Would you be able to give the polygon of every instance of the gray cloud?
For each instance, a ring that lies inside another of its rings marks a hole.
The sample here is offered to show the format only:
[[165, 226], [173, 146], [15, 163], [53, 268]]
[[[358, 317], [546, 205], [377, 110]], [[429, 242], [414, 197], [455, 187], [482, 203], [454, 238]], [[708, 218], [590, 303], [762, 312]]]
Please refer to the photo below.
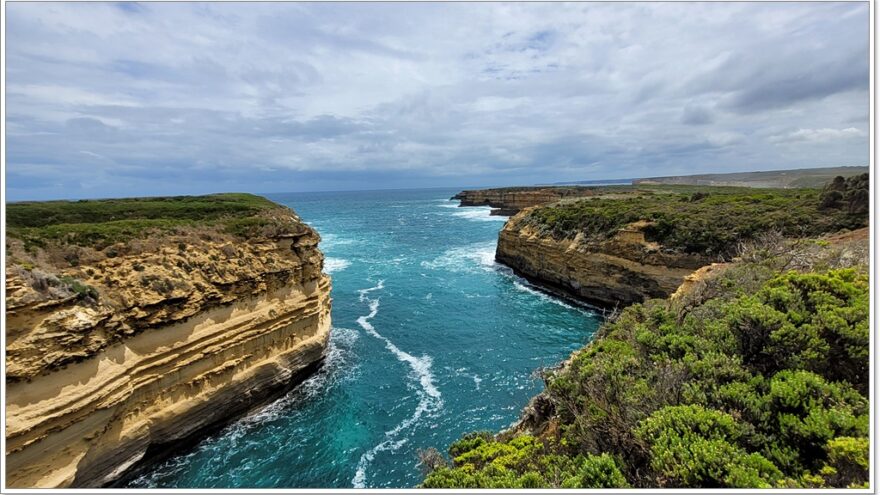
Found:
[[681, 122], [686, 125], [705, 125], [713, 123], [714, 119], [709, 109], [705, 107], [697, 105], [688, 104], [684, 108], [682, 114]]
[[7, 5], [7, 198], [24, 199], [246, 190], [261, 192], [326, 189], [490, 185], [754, 169], [866, 164], [868, 159], [868, 8], [852, 3], [437, 4], [161, 3], [15, 3]]

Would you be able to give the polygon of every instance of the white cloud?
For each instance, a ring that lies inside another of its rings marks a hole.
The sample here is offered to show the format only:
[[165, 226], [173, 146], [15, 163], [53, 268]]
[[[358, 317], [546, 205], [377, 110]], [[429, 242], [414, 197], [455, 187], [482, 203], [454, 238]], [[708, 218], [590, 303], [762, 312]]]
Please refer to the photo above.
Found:
[[[89, 179], [84, 161], [99, 157], [104, 194], [121, 194], [136, 183], [161, 193], [169, 182], [197, 183], [211, 191], [231, 187], [262, 192], [290, 189], [532, 183], [559, 180], [674, 174], [684, 169], [717, 172], [726, 168], [866, 164], [868, 155], [867, 124], [867, 6], [842, 3], [261, 3], [128, 3], [14, 3], [7, 5], [7, 69], [8, 189], [10, 198], [47, 197], [95, 193], [75, 188]], [[817, 143], [809, 152], [776, 144], [795, 140]]]
[[770, 137], [768, 141], [775, 143], [787, 143], [800, 142], [823, 143], [831, 141], [846, 140], [851, 140], [857, 138], [864, 138], [868, 135], [865, 131], [852, 127], [841, 129], [824, 128], [818, 129], [799, 129], [783, 135], [778, 135]]

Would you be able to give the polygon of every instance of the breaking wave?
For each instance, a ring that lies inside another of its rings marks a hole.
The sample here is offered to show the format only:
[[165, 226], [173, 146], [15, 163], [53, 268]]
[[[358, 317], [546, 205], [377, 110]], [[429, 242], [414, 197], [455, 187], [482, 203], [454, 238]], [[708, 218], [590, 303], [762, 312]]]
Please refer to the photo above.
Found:
[[486, 206], [481, 206], [477, 207], [455, 207], [460, 210], [452, 213], [453, 216], [467, 219], [473, 221], [499, 221], [503, 222], [507, 220], [508, 216], [490, 215], [493, 208]]
[[347, 260], [339, 258], [326, 258], [324, 264], [324, 269], [325, 273], [330, 274], [337, 272], [342, 271], [349, 267], [351, 263]]
[[431, 261], [425, 261], [420, 264], [424, 268], [437, 270], [440, 269], [455, 272], [482, 270], [501, 270], [506, 267], [497, 263], [495, 259], [496, 241], [492, 241], [477, 243], [450, 249], [437, 258]]

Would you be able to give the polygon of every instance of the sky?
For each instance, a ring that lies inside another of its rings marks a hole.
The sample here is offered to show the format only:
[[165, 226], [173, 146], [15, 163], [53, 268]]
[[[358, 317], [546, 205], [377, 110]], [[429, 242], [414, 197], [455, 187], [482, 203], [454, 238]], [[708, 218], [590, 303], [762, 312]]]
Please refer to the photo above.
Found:
[[12, 200], [204, 193], [227, 191], [272, 192], [506, 185], [827, 166], [867, 165], [869, 160], [869, 11], [867, 3], [412, 3], [22, 3], [6, 2], [6, 198]]

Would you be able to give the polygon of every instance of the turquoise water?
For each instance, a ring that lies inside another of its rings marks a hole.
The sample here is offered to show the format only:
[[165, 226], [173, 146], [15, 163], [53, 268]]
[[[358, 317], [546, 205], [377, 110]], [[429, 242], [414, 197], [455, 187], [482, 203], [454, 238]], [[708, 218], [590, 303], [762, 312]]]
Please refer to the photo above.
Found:
[[457, 202], [446, 200], [458, 190], [432, 190], [279, 194], [267, 196], [290, 207], [321, 233], [327, 271], [333, 276], [333, 328], [329, 353], [324, 368], [287, 396], [202, 441], [190, 451], [167, 461], [132, 483], [133, 487], [409, 487], [421, 482], [416, 450], [433, 446], [445, 452], [446, 447], [466, 431], [504, 429], [518, 418], [521, 408], [543, 387], [534, 370], [557, 363], [590, 340], [601, 318], [589, 310], [572, 307], [536, 291], [493, 260], [497, 235], [505, 218], [489, 216], [488, 208], [456, 208]]

